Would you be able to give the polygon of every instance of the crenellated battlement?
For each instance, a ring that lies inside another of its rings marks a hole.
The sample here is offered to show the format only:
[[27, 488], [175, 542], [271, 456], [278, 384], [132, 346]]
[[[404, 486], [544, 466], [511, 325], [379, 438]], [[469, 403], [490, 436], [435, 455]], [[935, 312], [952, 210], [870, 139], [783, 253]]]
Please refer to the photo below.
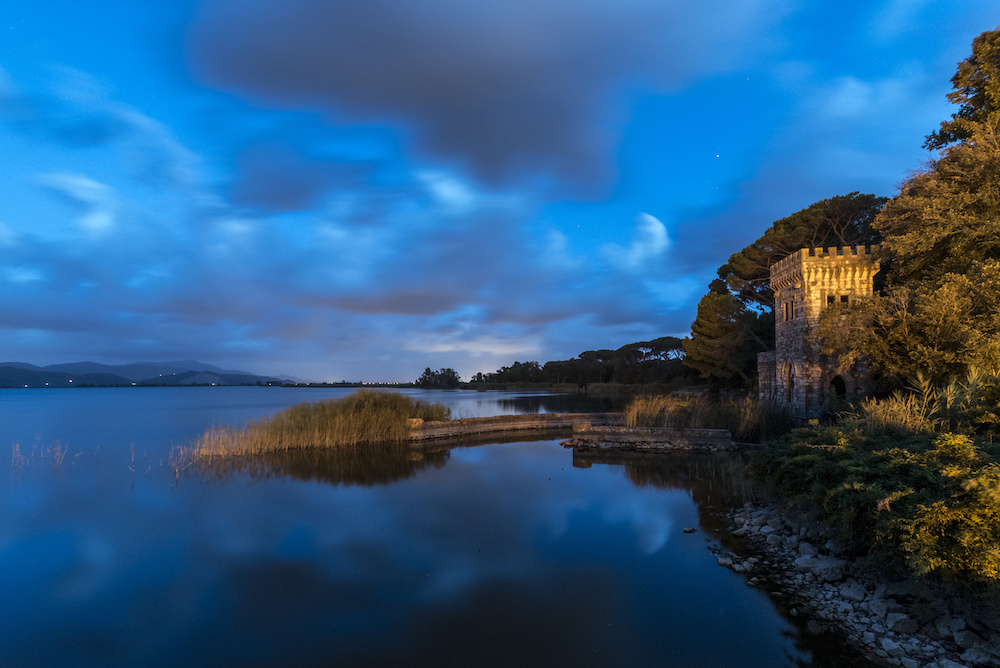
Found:
[[819, 271], [827, 275], [826, 280], [842, 281], [868, 280], [870, 276], [877, 272], [880, 265], [881, 246], [877, 245], [864, 246], [832, 247], [813, 247], [801, 249], [789, 255], [771, 266], [771, 288], [776, 294], [787, 287], [801, 282], [806, 275]]

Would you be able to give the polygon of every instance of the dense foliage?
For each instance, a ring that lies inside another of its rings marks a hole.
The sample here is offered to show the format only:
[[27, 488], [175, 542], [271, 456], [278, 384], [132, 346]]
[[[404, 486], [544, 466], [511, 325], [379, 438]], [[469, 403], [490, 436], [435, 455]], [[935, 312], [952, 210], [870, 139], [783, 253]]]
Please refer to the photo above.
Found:
[[990, 373], [1000, 371], [1000, 77], [1000, 28], [976, 37], [971, 58], [961, 63], [949, 98], [963, 107], [927, 140], [929, 146], [943, 149], [939, 158], [903, 182], [899, 194], [885, 206], [874, 221], [874, 228], [884, 236], [884, 262], [888, 269], [884, 290], [847, 311], [828, 311], [822, 324], [825, 351], [848, 363], [865, 358], [884, 392], [900, 387], [917, 371], [940, 385], [976, 366]]
[[976, 125], [988, 119], [989, 115], [1000, 110], [1000, 97], [997, 93], [997, 83], [1000, 78], [1000, 30], [986, 31], [974, 39], [970, 56], [959, 64], [956, 74], [952, 77], [953, 91], [947, 95], [950, 102], [961, 105], [959, 111], [952, 115], [951, 120], [942, 122], [940, 129], [927, 137], [924, 147], [935, 150], [969, 139], [974, 132]]
[[575, 359], [547, 362], [542, 366], [537, 361], [515, 362], [492, 373], [478, 373], [470, 380], [474, 383], [545, 383], [556, 384], [565, 383], [582, 384], [595, 383], [650, 384], [656, 383], [682, 385], [694, 382], [696, 377], [682, 362], [684, 355], [684, 341], [675, 337], [667, 336], [653, 340], [627, 344], [616, 350], [599, 350], [582, 352]]
[[714, 281], [711, 290], [699, 303], [696, 319], [692, 324], [692, 336], [684, 342], [686, 355], [685, 364], [697, 371], [704, 378], [713, 378], [724, 383], [735, 380], [742, 386], [750, 386], [756, 373], [756, 353], [772, 349], [774, 345], [774, 323], [773, 312], [750, 309], [721, 286], [721, 281]]
[[454, 369], [448, 368], [443, 368], [433, 372], [428, 366], [415, 383], [419, 387], [426, 389], [454, 389], [459, 387], [461, 383], [460, 377]]
[[888, 570], [896, 575], [932, 576], [951, 583], [974, 581], [1000, 582], [1000, 471], [996, 447], [986, 446], [963, 434], [902, 430], [866, 430], [857, 422], [849, 420], [840, 425], [799, 429], [770, 446], [760, 465], [790, 505], [809, 509], [836, 531], [836, 540], [865, 565]]

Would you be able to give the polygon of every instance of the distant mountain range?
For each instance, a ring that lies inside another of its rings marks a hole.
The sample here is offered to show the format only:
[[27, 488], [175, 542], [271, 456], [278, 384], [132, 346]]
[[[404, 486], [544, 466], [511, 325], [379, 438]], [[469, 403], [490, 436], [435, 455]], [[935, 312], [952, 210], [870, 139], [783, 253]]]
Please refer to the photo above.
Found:
[[260, 376], [241, 371], [228, 370], [195, 361], [139, 362], [121, 365], [107, 365], [90, 362], [55, 364], [41, 367], [30, 364], [14, 362], [0, 362], [0, 388], [155, 386], [223, 385], [229, 386], [248, 385], [280, 385], [283, 381], [280, 377]]

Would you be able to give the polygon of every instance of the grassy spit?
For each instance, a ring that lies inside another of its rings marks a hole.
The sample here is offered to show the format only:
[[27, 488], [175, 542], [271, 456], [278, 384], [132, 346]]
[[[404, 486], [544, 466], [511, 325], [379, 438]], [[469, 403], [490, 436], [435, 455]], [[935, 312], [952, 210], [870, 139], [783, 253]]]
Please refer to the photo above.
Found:
[[787, 416], [764, 403], [752, 398], [726, 399], [717, 399], [703, 395], [682, 395], [671, 394], [635, 397], [624, 409], [624, 418], [626, 426], [688, 428], [716, 428], [729, 430], [736, 441], [760, 443], [787, 432], [791, 428]]
[[440, 403], [430, 404], [396, 392], [361, 390], [341, 399], [299, 404], [241, 428], [224, 426], [210, 429], [185, 451], [189, 460], [210, 461], [214, 458], [244, 457], [311, 448], [337, 448], [379, 443], [402, 443], [410, 434], [409, 420], [415, 418], [425, 420], [446, 420], [450, 418], [450, 409]]

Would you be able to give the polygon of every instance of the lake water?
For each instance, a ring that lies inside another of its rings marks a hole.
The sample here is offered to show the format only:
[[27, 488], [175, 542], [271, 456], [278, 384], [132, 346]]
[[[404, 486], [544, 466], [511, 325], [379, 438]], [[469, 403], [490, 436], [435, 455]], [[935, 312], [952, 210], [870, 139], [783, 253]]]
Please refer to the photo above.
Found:
[[[460, 447], [405, 464], [405, 470], [361, 475], [333, 471], [323, 462], [297, 462], [220, 475], [176, 473], [168, 464], [171, 450], [218, 424], [240, 424], [301, 402], [345, 395], [341, 389], [224, 388], [111, 388], [63, 390], [0, 390], [0, 453], [11, 454], [11, 467], [0, 482], [0, 666], [478, 666], [835, 666], [841, 661], [783, 617], [767, 595], [746, 585], [743, 577], [718, 567], [709, 549], [719, 530], [707, 506], [737, 502], [738, 493], [710, 460], [666, 456], [657, 461], [588, 465], [552, 440]], [[608, 408], [607, 404], [575, 405], [576, 397], [500, 393], [412, 391], [423, 399], [447, 403], [456, 417]]]

